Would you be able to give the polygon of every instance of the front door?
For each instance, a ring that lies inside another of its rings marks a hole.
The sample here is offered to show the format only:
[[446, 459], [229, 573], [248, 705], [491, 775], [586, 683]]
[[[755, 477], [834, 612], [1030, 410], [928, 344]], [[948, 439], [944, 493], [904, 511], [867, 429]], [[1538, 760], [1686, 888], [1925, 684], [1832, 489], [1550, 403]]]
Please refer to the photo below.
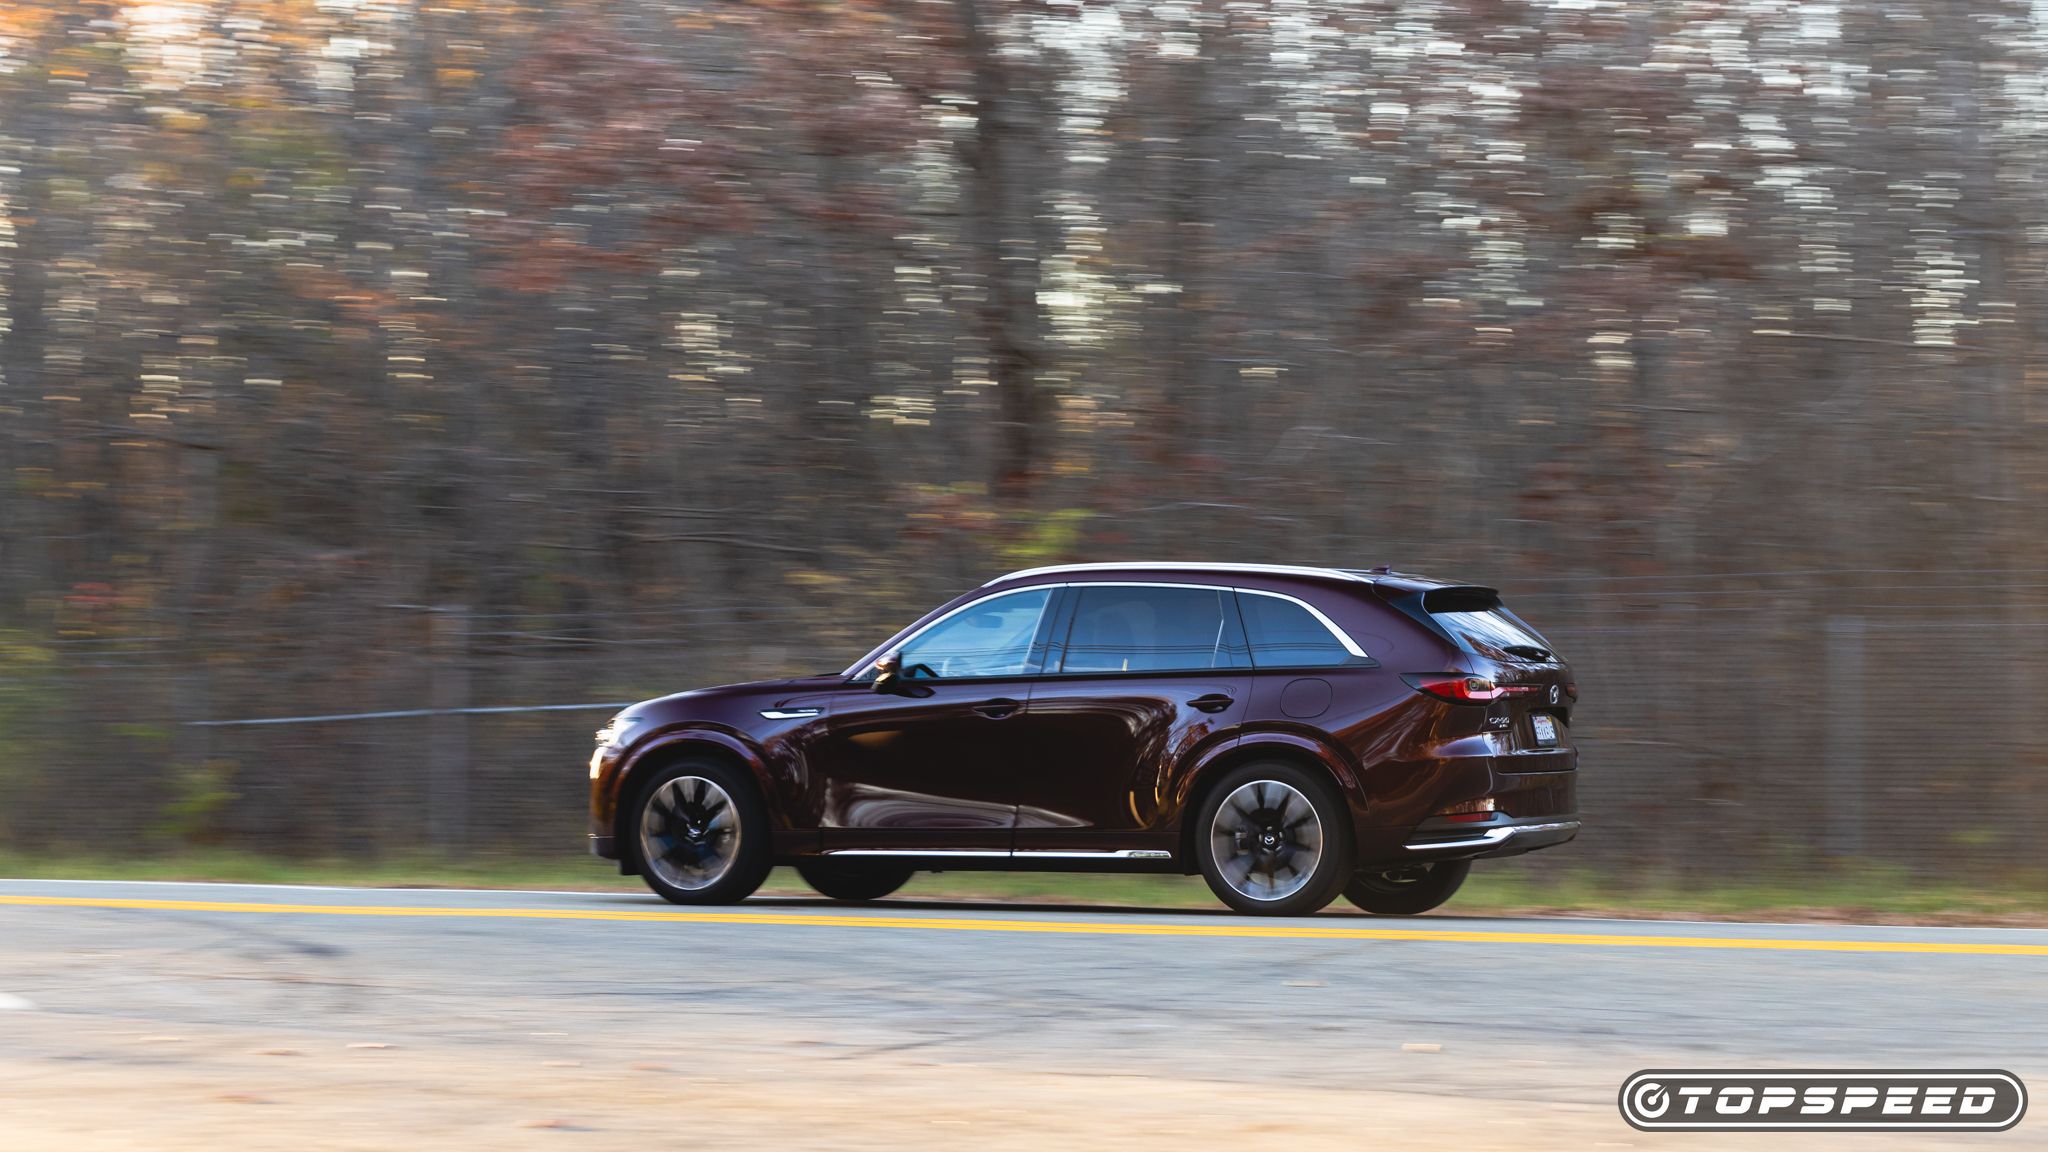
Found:
[[826, 851], [1008, 855], [1015, 818], [1017, 782], [1028, 756], [1018, 736], [1027, 714], [1037, 666], [1038, 644], [1054, 589], [1025, 589], [969, 605], [935, 623], [902, 646], [900, 688], [882, 693], [856, 682], [834, 698], [816, 763], [824, 792], [820, 846]]
[[1058, 858], [1173, 851], [1177, 840], [1167, 823], [1187, 765], [1216, 742], [1233, 739], [1247, 707], [1252, 671], [1234, 594], [1229, 589], [1188, 585], [1076, 584], [1069, 590], [1071, 627], [1052, 641], [1044, 675], [1033, 689], [1028, 725], [1033, 760], [1020, 779], [1015, 854]]

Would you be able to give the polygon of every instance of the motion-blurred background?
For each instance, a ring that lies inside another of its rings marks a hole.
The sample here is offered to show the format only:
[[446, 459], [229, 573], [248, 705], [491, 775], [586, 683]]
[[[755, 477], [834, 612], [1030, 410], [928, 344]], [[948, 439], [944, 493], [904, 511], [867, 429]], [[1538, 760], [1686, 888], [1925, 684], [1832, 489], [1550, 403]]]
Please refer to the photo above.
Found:
[[1799, 873], [1825, 861], [1879, 862], [1902, 876], [2007, 881], [2048, 864], [2048, 514], [2048, 11], [2001, 0], [1013, 0], [181, 0], [8, 0], [0, 6], [0, 850], [116, 857], [206, 847], [363, 860], [433, 850], [571, 857], [582, 850], [583, 763], [604, 708], [208, 727], [197, 722], [619, 701], [715, 682], [837, 668], [938, 600], [1016, 566], [1130, 557], [1380, 564], [1495, 585], [1578, 666], [1586, 837], [1532, 865], [1699, 878]]

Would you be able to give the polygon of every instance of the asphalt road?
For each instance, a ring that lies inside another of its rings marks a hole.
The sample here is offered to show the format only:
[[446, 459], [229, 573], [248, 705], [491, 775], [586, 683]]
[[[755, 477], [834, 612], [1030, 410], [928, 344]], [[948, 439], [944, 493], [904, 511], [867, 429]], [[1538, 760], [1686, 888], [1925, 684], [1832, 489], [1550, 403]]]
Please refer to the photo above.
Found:
[[[1040, 1147], [1058, 1143], [1360, 1147], [1368, 1132], [1410, 1148], [1637, 1146], [1671, 1140], [1629, 1130], [1614, 1112], [1615, 1090], [1643, 1067], [1999, 1067], [2048, 1085], [2048, 930], [1438, 918], [1407, 922], [1331, 915], [1293, 922], [1135, 909], [893, 902], [866, 908], [766, 899], [731, 909], [679, 910], [642, 895], [0, 881], [0, 1148], [519, 1147], [643, 1140], [773, 1147]], [[1960, 1147], [1987, 1140], [2048, 1147], [2048, 1121], [2034, 1116], [2004, 1136], [1685, 1136], [1693, 1144]]]

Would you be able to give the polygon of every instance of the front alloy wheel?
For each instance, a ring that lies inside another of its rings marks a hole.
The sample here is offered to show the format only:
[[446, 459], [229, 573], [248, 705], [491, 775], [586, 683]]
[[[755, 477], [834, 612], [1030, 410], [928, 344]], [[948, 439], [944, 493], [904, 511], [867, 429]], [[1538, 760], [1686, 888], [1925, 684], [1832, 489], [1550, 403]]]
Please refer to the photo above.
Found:
[[643, 877], [656, 893], [677, 904], [712, 904], [736, 902], [753, 893], [765, 878], [771, 864], [766, 814], [750, 779], [725, 764], [691, 759], [661, 770], [643, 788], [637, 809], [636, 854]]
[[1230, 774], [1215, 788], [1198, 825], [1198, 858], [1204, 877], [1218, 897], [1239, 912], [1274, 915], [1298, 915], [1316, 912], [1333, 900], [1349, 871], [1350, 847], [1343, 806], [1327, 783], [1291, 764], [1249, 765]]

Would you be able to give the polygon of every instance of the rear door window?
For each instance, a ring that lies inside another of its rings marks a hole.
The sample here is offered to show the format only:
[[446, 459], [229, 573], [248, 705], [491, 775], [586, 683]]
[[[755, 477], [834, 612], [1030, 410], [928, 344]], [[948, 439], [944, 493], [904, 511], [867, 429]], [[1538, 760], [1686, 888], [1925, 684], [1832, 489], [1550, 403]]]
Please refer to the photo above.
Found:
[[1363, 658], [1354, 656], [1330, 628], [1304, 606], [1290, 599], [1249, 590], [1239, 590], [1239, 600], [1255, 666], [1267, 668], [1330, 667], [1365, 662]]
[[1085, 585], [1077, 587], [1078, 600], [1066, 645], [1062, 671], [1069, 673], [1144, 672], [1249, 667], [1242, 634], [1228, 590], [1192, 587]]

